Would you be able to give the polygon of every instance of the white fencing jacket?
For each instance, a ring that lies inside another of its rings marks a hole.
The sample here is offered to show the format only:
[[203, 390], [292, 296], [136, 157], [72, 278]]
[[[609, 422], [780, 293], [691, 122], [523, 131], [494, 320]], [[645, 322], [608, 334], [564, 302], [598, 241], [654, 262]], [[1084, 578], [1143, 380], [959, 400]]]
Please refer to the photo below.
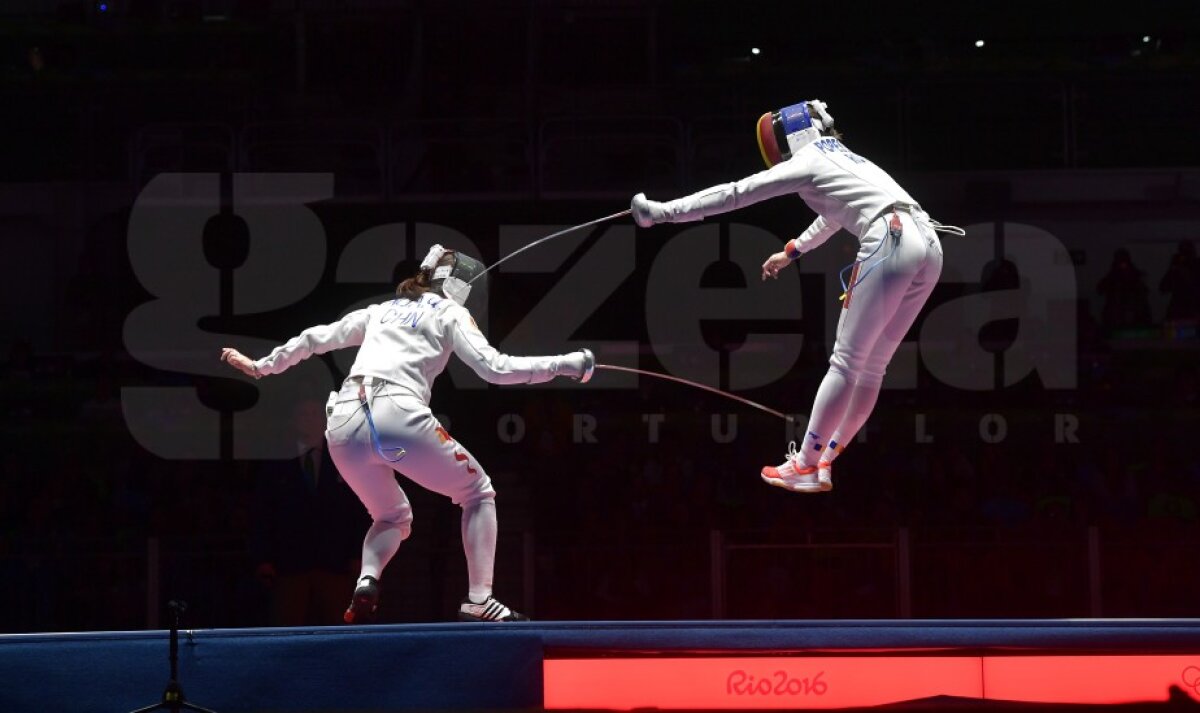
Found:
[[850, 151], [837, 139], [825, 136], [802, 147], [792, 158], [742, 180], [718, 185], [663, 204], [669, 214], [668, 223], [700, 220], [708, 216], [728, 212], [784, 194], [797, 193], [819, 217], [795, 240], [795, 247], [802, 253], [818, 247], [843, 226], [858, 237], [861, 245], [860, 255], [872, 251], [879, 236], [867, 236], [867, 230], [873, 221], [896, 205], [919, 211], [919, 205], [889, 174], [870, 161]]
[[335, 323], [310, 327], [254, 363], [262, 375], [277, 374], [313, 355], [351, 346], [360, 347], [349, 375], [377, 377], [401, 386], [428, 404], [433, 381], [445, 368], [452, 351], [486, 381], [499, 384], [542, 383], [557, 376], [565, 356], [516, 357], [502, 354], [488, 342], [465, 307], [433, 293], [426, 293], [416, 300], [399, 298], [351, 312]]

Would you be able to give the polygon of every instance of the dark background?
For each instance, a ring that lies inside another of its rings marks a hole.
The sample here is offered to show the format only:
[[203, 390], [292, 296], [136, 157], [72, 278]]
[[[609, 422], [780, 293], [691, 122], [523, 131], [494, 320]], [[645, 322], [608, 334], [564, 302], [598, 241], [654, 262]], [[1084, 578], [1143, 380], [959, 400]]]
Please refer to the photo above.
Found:
[[[673, 385], [644, 382], [638, 391], [455, 388], [443, 378], [433, 403], [498, 482], [501, 531], [497, 596], [544, 619], [1165, 616], [1200, 616], [1198, 567], [1197, 340], [1200, 268], [1186, 253], [1199, 237], [1200, 14], [1194, 2], [1062, 3], [337, 2], [114, 0], [110, 3], [26, 1], [0, 7], [1, 221], [4, 243], [3, 462], [0, 473], [0, 631], [133, 629], [162, 624], [161, 602], [186, 598], [195, 627], [321, 623], [340, 612], [318, 607], [288, 622], [271, 613], [286, 559], [333, 552], [293, 566], [328, 570], [351, 590], [364, 516], [353, 503], [290, 501], [278, 480], [289, 464], [233, 459], [229, 415], [254, 403], [244, 380], [156, 370], [128, 354], [121, 329], [130, 311], [150, 298], [131, 268], [125, 243], [129, 210], [144, 185], [166, 171], [232, 173], [309, 171], [334, 173], [336, 198], [314, 206], [328, 234], [330, 266], [320, 288], [294, 308], [245, 320], [224, 310], [199, 329], [280, 341], [389, 286], [339, 284], [331, 268], [344, 245], [373, 225], [439, 223], [471, 236], [489, 263], [498, 258], [499, 225], [577, 223], [618, 210], [639, 190], [664, 199], [759, 170], [751, 126], [760, 113], [815, 96], [827, 100], [849, 145], [891, 171], [941, 221], [963, 225], [1022, 223], [1047, 227], [1073, 251], [1078, 286], [1078, 387], [1046, 390], [1036, 375], [992, 392], [960, 392], [923, 375], [918, 390], [885, 390], [862, 445], [846, 451], [831, 495], [801, 498], [762, 486], [757, 469], [783, 457], [778, 421]], [[384, 621], [446, 620], [465, 583], [456, 507], [411, 485], [416, 530], [387, 572]], [[206, 406], [226, 413], [220, 460], [158, 458], [133, 441], [121, 413], [121, 386], [196, 386]], [[572, 338], [648, 340], [639, 315], [650, 262], [675, 227], [638, 233], [638, 268]], [[787, 379], [744, 395], [788, 411], [805, 412], [828, 358], [824, 323], [808, 318], [793, 325], [810, 346]], [[492, 281], [488, 334], [499, 343], [556, 278], [501, 274]], [[204, 253], [229, 274], [253, 239], [237, 216], [209, 222]], [[812, 218], [796, 199], [782, 198], [737, 218], [788, 237]], [[1018, 288], [1024, 276], [996, 261], [974, 283], [939, 286], [930, 306], [970, 293]], [[706, 323], [707, 348], [734, 350], [754, 324]], [[805, 314], [837, 290], [833, 276], [804, 276]], [[1003, 443], [986, 444], [977, 427], [984, 414], [1003, 414], [1010, 430]], [[1005, 319], [974, 337], [1003, 354], [1017, 327]], [[712, 441], [710, 416], [737, 413], [740, 422], [731, 444]], [[596, 416], [598, 444], [571, 443], [573, 414]], [[1054, 413], [1079, 417], [1079, 443], [1055, 442]], [[738, 287], [742, 278], [723, 261], [704, 274], [704, 285]], [[506, 413], [522, 416], [526, 438], [505, 444], [496, 431]], [[661, 443], [648, 443], [646, 413], [666, 413]], [[937, 439], [914, 443], [918, 415]], [[659, 369], [653, 351], [643, 349], [640, 366]], [[397, 263], [394, 277], [412, 274], [416, 260]]]

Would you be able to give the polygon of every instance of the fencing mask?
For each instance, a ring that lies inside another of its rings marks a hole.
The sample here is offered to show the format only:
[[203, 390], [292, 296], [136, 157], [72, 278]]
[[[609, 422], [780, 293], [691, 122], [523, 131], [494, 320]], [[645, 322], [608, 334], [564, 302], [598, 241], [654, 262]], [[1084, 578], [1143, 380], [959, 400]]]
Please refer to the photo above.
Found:
[[763, 114], [757, 122], [757, 137], [760, 151], [768, 168], [790, 159], [799, 149], [815, 140], [833, 127], [834, 121], [824, 102], [814, 99], [789, 106], [777, 111]]
[[[432, 269], [431, 280], [432, 289], [461, 305], [465, 305], [473, 287], [479, 287], [481, 292], [486, 290], [485, 266], [477, 260], [461, 252], [446, 249], [439, 245], [434, 245], [421, 264], [421, 269]], [[449, 264], [438, 264], [447, 253], [453, 257]]]

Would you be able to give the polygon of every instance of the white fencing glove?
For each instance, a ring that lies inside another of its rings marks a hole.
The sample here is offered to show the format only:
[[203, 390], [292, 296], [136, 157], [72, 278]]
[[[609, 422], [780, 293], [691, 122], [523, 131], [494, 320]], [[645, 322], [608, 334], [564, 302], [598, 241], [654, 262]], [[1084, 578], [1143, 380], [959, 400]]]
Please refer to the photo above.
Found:
[[587, 383], [593, 375], [595, 368], [595, 357], [592, 351], [588, 349], [584, 349], [563, 356], [558, 363], [555, 371], [557, 376], [566, 376], [582, 383]]
[[646, 228], [650, 227], [657, 223], [668, 222], [670, 214], [663, 203], [648, 200], [644, 193], [639, 193], [631, 199], [631, 210], [634, 220], [639, 227]]

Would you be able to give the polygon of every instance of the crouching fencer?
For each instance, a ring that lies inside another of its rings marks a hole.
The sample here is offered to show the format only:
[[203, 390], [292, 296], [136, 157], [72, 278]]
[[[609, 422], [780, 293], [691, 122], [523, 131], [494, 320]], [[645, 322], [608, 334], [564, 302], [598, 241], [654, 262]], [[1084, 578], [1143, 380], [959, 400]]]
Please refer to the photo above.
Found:
[[723, 184], [668, 202], [655, 202], [638, 193], [631, 202], [631, 212], [639, 227], [649, 227], [657, 223], [694, 221], [786, 194], [798, 194], [818, 216], [807, 229], [764, 262], [761, 278], [777, 278], [778, 272], [844, 227], [858, 237], [860, 248], [847, 279], [843, 279], [843, 302], [829, 369], [818, 390], [801, 448], [791, 442], [783, 465], [763, 467], [760, 477], [769, 484], [805, 494], [832, 490], [832, 462], [865, 423], [877, 400], [887, 364], [937, 283], [944, 259], [937, 231], [963, 233], [960, 229], [934, 222], [911, 195], [881, 168], [844, 145], [825, 103], [813, 99], [765, 114], [757, 121], [758, 144], [768, 169], [739, 181]]
[[344, 618], [348, 624], [370, 620], [378, 609], [381, 573], [410, 533], [413, 516], [407, 496], [395, 478], [393, 470], [428, 489], [448, 497], [462, 508], [461, 538], [467, 562], [469, 589], [458, 610], [459, 621], [521, 621], [527, 618], [494, 598], [492, 589], [497, 533], [495, 492], [487, 473], [475, 458], [442, 427], [429, 408], [432, 382], [445, 368], [452, 351], [486, 381], [499, 384], [542, 383], [560, 375], [586, 382], [594, 370], [594, 358], [589, 349], [558, 356], [516, 357], [499, 353], [480, 331], [465, 305], [473, 280], [484, 272], [482, 264], [466, 255], [434, 245], [415, 275], [399, 284], [395, 299], [351, 312], [333, 324], [311, 327], [259, 360], [252, 360], [232, 348], [223, 349], [221, 359], [253, 378], [280, 373], [310, 356], [345, 347], [359, 346], [354, 363], [340, 391], [330, 394], [325, 435], [332, 460], [374, 521], [363, 540], [361, 572]]

